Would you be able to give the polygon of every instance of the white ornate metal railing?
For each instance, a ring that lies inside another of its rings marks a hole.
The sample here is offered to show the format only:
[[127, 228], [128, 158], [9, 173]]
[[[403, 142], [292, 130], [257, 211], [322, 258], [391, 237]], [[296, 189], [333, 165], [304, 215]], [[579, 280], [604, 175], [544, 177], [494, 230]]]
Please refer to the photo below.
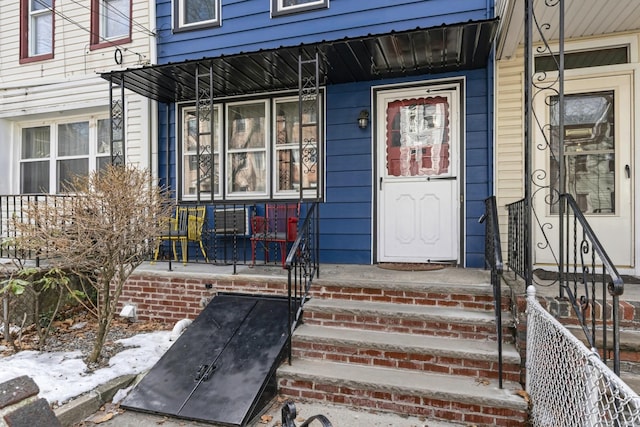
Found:
[[534, 285], [527, 288], [527, 392], [530, 398], [531, 407], [530, 420], [532, 426], [640, 426], [640, 397], [600, 360], [597, 352], [588, 348], [543, 308], [536, 299]]

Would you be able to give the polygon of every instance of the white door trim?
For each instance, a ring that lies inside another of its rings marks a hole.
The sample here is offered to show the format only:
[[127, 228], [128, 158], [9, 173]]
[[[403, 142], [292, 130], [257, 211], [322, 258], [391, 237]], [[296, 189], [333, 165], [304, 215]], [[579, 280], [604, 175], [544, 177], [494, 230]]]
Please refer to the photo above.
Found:
[[[386, 94], [414, 93], [420, 95], [419, 89], [424, 89], [424, 95], [446, 93], [450, 96], [452, 101], [451, 127], [452, 139], [456, 137], [457, 145], [455, 154], [452, 158], [451, 174], [455, 179], [455, 187], [452, 201], [454, 221], [454, 231], [451, 238], [455, 243], [455, 256], [445, 259], [464, 266], [465, 241], [464, 236], [465, 225], [464, 220], [464, 203], [463, 193], [465, 186], [465, 176], [464, 172], [465, 158], [465, 88], [466, 79], [462, 76], [456, 78], [442, 79], [372, 87], [372, 148], [375, 154], [372, 158], [374, 201], [372, 205], [372, 232], [374, 237], [373, 241], [372, 262], [380, 262], [382, 251], [381, 245], [383, 238], [380, 226], [380, 218], [382, 206], [382, 198], [380, 194], [380, 189], [383, 182], [383, 151], [379, 148], [383, 145], [381, 139], [385, 133], [386, 120], [379, 120], [381, 104], [379, 100]], [[429, 260], [422, 256], [406, 262], [417, 262], [438, 261], [437, 257]]]

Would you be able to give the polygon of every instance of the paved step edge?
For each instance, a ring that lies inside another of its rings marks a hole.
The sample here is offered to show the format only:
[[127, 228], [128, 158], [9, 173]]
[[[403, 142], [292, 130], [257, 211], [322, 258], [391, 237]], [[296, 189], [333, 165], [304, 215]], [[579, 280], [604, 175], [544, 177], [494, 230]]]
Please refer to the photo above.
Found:
[[[293, 336], [294, 347], [297, 340], [308, 343], [335, 344], [360, 348], [370, 348], [379, 350], [426, 354], [450, 357], [464, 358], [485, 361], [497, 361], [498, 353], [497, 343], [492, 341], [446, 338], [430, 336], [424, 337], [411, 334], [392, 332], [382, 332], [303, 324], [296, 329]], [[503, 343], [503, 363], [520, 364], [520, 355], [513, 344]]]
[[[492, 311], [480, 310], [475, 310], [425, 305], [415, 305], [375, 302], [369, 302], [345, 300], [329, 300], [314, 298], [305, 303], [305, 310], [320, 313], [335, 313], [355, 315], [362, 315], [422, 319], [436, 321], [477, 324], [490, 325], [495, 323], [495, 317]], [[514, 322], [511, 313], [503, 311], [502, 316], [503, 326], [510, 326]]]
[[[640, 352], [640, 331], [628, 329], [620, 329], [619, 333], [620, 349], [623, 351], [636, 352]], [[584, 342], [586, 341], [583, 329], [578, 324], [563, 324], [570, 332], [580, 340]], [[602, 345], [602, 330], [598, 328], [596, 335], [597, 346], [599, 349]], [[607, 345], [611, 348], [613, 344], [613, 334], [611, 330], [607, 330]], [[590, 324], [588, 328], [592, 328]]]
[[636, 394], [640, 393], [640, 374], [632, 372], [625, 371], [621, 371], [620, 378], [624, 381], [626, 385], [630, 387]]
[[61, 406], [54, 411], [57, 418], [64, 427], [75, 425], [97, 411], [105, 403], [111, 400], [117, 391], [127, 387], [135, 381], [137, 375], [125, 375], [111, 380], [106, 383], [99, 386], [94, 390], [88, 393], [75, 398]]
[[[390, 280], [386, 274], [376, 274], [376, 271], [372, 269], [366, 269], [360, 272], [360, 275], [351, 275], [349, 279], [349, 283], [360, 284], [360, 283], [371, 284], [378, 283], [383, 286], [393, 284], [397, 286], [401, 286], [409, 284], [421, 283], [425, 286], [435, 286], [440, 287], [446, 290], [452, 287], [459, 287], [468, 286], [471, 288], [475, 286], [490, 286], [491, 280], [490, 271], [482, 269], [464, 268], [453, 268], [431, 271], [399, 272], [393, 276], [393, 280]], [[344, 285], [344, 280], [337, 280], [332, 277], [345, 277], [340, 273], [341, 265], [335, 265], [328, 271], [321, 266], [320, 274], [314, 281], [314, 283], [333, 285]]]
[[357, 389], [377, 390], [406, 395], [413, 395], [446, 401], [463, 402], [467, 404], [504, 408], [520, 411], [526, 411], [528, 404], [516, 393], [522, 388], [519, 384], [512, 382], [504, 382], [501, 390], [497, 385], [497, 381], [489, 380], [479, 382], [474, 379], [451, 375], [443, 375], [409, 371], [405, 372], [394, 369], [353, 365], [323, 361], [319, 362], [302, 359], [294, 359], [292, 365], [284, 364], [277, 371], [278, 380], [283, 378]]
[[[430, 294], [488, 296], [493, 296], [493, 291], [490, 283], [467, 284], [433, 283], [391, 282], [387, 280], [381, 281], [377, 281], [374, 279], [357, 279], [346, 281], [334, 281], [330, 279], [316, 279], [313, 283], [317, 289], [338, 287], [373, 289], [393, 291], [404, 291], [420, 293], [425, 295]], [[509, 289], [504, 287], [501, 292], [506, 296], [510, 295]]]

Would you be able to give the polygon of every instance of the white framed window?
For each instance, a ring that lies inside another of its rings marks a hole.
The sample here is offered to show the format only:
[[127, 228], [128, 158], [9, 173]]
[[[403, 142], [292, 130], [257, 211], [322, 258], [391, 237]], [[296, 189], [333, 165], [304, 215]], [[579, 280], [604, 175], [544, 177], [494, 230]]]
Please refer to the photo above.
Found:
[[20, 194], [48, 193], [62, 193], [65, 185], [76, 175], [86, 175], [90, 172], [105, 167], [111, 160], [109, 139], [110, 123], [109, 119], [101, 118], [91, 118], [54, 122], [45, 124], [29, 125], [24, 125], [21, 130], [20, 163], [20, 177]]
[[174, 0], [174, 31], [186, 30], [195, 28], [217, 26], [221, 26], [221, 9], [220, 0]]
[[228, 104], [226, 113], [227, 119], [226, 147], [227, 151], [227, 177], [226, 181], [227, 193], [230, 197], [257, 196], [263, 196], [267, 194], [268, 184], [268, 145], [269, 131], [268, 127], [267, 100], [254, 101]]
[[100, 27], [101, 35], [104, 39], [109, 40], [126, 37], [129, 35], [130, 21], [130, 16], [129, 12], [130, 6], [130, 0], [100, 0], [100, 11], [101, 25]]
[[311, 10], [329, 8], [329, 0], [271, 0], [271, 14], [273, 17], [295, 13], [304, 12]]
[[[275, 121], [274, 126], [275, 131], [274, 140], [275, 155], [273, 156], [274, 180], [274, 194], [283, 196], [300, 193], [300, 175], [302, 175], [302, 185], [304, 190], [315, 189], [318, 184], [318, 148], [317, 133], [319, 122], [315, 114], [303, 113], [301, 130], [298, 97], [292, 97], [274, 100]], [[300, 157], [300, 133], [302, 129], [303, 152]]]
[[[298, 198], [302, 186], [303, 193], [312, 197], [317, 194], [322, 164], [319, 157], [324, 139], [322, 116], [323, 107], [320, 107], [320, 117], [308, 113], [302, 114], [302, 126], [300, 126], [299, 97], [290, 95], [246, 100], [230, 100], [214, 105], [212, 131], [207, 121], [200, 123], [200, 159], [196, 148], [197, 134], [197, 122], [194, 104], [178, 106], [177, 119], [180, 127], [177, 132], [179, 151], [177, 155], [179, 166], [179, 197], [183, 200], [195, 200], [199, 194], [201, 199], [238, 200], [270, 198], [276, 199]], [[302, 155], [300, 155], [300, 135], [302, 135]], [[324, 102], [321, 94], [320, 105]]]
[[20, 23], [21, 27], [20, 48], [20, 63], [45, 59], [49, 59], [53, 57], [53, 47], [54, 33], [53, 29], [54, 21], [53, 17], [54, 5], [54, 0], [21, 0], [20, 4], [21, 8], [21, 12]]
[[111, 47], [114, 43], [119, 44], [126, 43], [131, 41], [131, 22], [132, 0], [92, 0], [91, 17], [91, 49], [95, 49], [105, 47]]
[[[184, 199], [196, 198], [198, 194], [198, 182], [201, 197], [208, 198], [213, 194], [218, 197], [221, 193], [220, 166], [220, 143], [222, 139], [220, 121], [220, 106], [215, 106], [213, 112], [213, 129], [209, 117], [202, 117], [199, 124], [201, 137], [198, 145], [198, 121], [196, 114], [195, 107], [189, 107], [181, 109], [181, 116], [182, 160], [181, 164], [182, 176], [182, 184], [181, 193]], [[198, 162], [198, 148], [201, 154]]]

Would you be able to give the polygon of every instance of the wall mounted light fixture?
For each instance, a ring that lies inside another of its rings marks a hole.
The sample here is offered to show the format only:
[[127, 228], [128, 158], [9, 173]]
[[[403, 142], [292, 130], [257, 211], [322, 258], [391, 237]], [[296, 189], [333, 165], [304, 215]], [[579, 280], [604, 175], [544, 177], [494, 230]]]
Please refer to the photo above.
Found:
[[366, 110], [361, 110], [358, 117], [358, 124], [359, 128], [364, 129], [368, 126], [369, 118], [369, 112]]

